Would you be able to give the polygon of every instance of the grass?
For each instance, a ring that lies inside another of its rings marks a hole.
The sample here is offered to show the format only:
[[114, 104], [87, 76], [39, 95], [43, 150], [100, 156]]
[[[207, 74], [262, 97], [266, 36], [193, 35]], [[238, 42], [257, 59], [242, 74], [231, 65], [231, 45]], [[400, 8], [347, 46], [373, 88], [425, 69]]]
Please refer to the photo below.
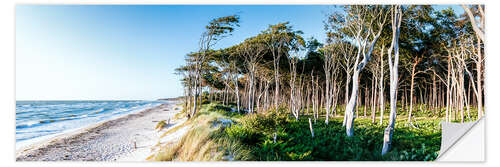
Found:
[[[387, 124], [387, 118], [382, 125], [378, 125], [378, 119], [373, 125], [370, 118], [356, 118], [355, 123], [355, 132], [353, 137], [346, 136], [341, 117], [331, 119], [328, 125], [324, 123], [324, 118], [320, 118], [313, 125], [315, 135], [312, 139], [309, 128], [308, 115], [303, 115], [298, 121], [291, 117], [285, 109], [259, 114], [243, 114], [231, 111], [230, 106], [224, 106], [217, 103], [203, 104], [199, 113], [179, 127], [190, 126], [191, 128], [181, 140], [175, 144], [164, 147], [152, 157], [153, 160], [162, 161], [174, 160], [179, 161], [205, 161], [238, 160], [278, 161], [301, 160], [318, 160], [322, 161], [333, 160], [348, 161], [352, 160], [371, 161], [386, 160], [431, 161], [437, 157], [440, 148], [441, 132], [439, 123], [441, 119], [432, 117], [424, 117], [420, 114], [413, 123], [419, 128], [414, 128], [408, 125], [404, 116], [399, 116], [394, 133], [391, 151], [384, 156], [380, 156], [384, 129]], [[227, 126], [217, 123], [222, 119], [232, 120], [234, 124]], [[175, 131], [170, 129], [166, 134]], [[273, 140], [276, 135], [276, 142]]]
[[164, 128], [167, 124], [165, 120], [161, 120], [163, 121], [158, 122], [156, 126], [155, 125], [155, 129], [160, 130]]
[[184, 123], [178, 126], [172, 128], [163, 133], [160, 137], [163, 137], [176, 131], [184, 127], [189, 125], [189, 124], [188, 122], [184, 122]]
[[150, 158], [157, 161], [211, 161], [230, 160], [235, 158], [242, 159], [246, 159], [240, 156], [245, 155], [248, 149], [244, 148], [242, 144], [236, 141], [223, 138], [225, 126], [216, 122], [221, 119], [228, 119], [232, 120], [231, 117], [226, 116], [221, 112], [217, 112], [216, 108], [222, 106], [213, 104], [208, 105], [204, 105], [200, 112], [195, 117], [188, 120], [184, 124], [165, 132], [164, 136], [177, 130], [184, 127], [189, 126], [190, 130], [180, 140], [180, 141], [172, 145], [161, 148], [160, 151], [155, 154]]

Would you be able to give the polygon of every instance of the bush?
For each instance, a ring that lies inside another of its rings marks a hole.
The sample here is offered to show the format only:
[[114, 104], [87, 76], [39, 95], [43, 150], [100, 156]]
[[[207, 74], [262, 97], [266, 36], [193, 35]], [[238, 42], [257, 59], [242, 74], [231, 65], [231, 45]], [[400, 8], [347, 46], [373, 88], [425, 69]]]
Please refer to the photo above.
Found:
[[241, 125], [235, 125], [225, 129], [225, 133], [232, 139], [239, 141], [245, 144], [249, 144], [250, 145], [259, 142], [259, 139], [264, 136], [257, 131], [253, 129], [245, 127]]
[[242, 125], [246, 128], [251, 129], [253, 129], [260, 132], [267, 133], [274, 133], [276, 129], [285, 124], [287, 120], [287, 116], [280, 114], [276, 112], [267, 112], [269, 113], [250, 114], [243, 117], [240, 121]]
[[158, 122], [156, 126], [155, 125], [155, 129], [160, 130], [162, 129], [167, 125], [165, 120], [161, 120], [163, 121]]

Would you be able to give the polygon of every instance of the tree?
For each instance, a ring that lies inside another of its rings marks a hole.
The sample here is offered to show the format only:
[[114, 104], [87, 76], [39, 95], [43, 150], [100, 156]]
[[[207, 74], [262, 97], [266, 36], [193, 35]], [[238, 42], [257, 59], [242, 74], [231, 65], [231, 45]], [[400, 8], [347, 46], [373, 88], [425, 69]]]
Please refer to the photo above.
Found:
[[206, 31], [202, 33], [199, 43], [199, 50], [198, 54], [195, 54], [193, 62], [194, 62], [193, 68], [194, 68], [193, 90], [194, 94], [193, 111], [187, 114], [188, 118], [195, 115], [197, 111], [197, 103], [199, 96], [201, 93], [201, 68], [207, 57], [207, 52], [221, 39], [233, 32], [235, 27], [239, 26], [239, 15], [233, 15], [212, 19], [206, 27]]
[[[383, 147], [381, 153], [383, 156], [390, 150], [392, 141], [392, 136], [396, 119], [397, 106], [396, 102], [397, 102], [398, 76], [399, 52], [399, 41], [400, 29], [402, 17], [402, 12], [401, 5], [393, 5], [391, 9], [392, 21], [392, 31], [393, 33], [391, 45], [388, 51], [388, 55], [390, 74], [390, 112], [389, 123], [384, 132], [383, 143]], [[392, 53], [392, 52], [394, 49], [394, 59]]]
[[[481, 41], [484, 42], [485, 40], [485, 19], [484, 6], [482, 5], [472, 5], [473, 7], [471, 8], [467, 5], [462, 5], [462, 6], [467, 14], [468, 17], [472, 27], [478, 39], [477, 41], [476, 54], [476, 61], [477, 81], [476, 87], [477, 91], [478, 89], [477, 96], [478, 118], [481, 118], [483, 114], [482, 103], [482, 77], [483, 69], [482, 71], [483, 66], [482, 64], [484, 59], [482, 55], [481, 45]], [[476, 17], [479, 17], [479, 23], [476, 19]]]
[[[384, 106], [383, 108], [384, 102], [384, 87], [383, 83], [384, 75], [384, 64], [383, 64], [385, 45], [385, 41], [381, 38], [382, 44], [381, 42], [380, 53], [378, 56], [374, 57], [374, 62], [369, 64], [368, 63], [368, 68], [371, 72], [372, 73], [372, 77], [371, 82], [372, 80], [371, 89], [372, 87], [371, 93], [370, 93], [367, 89], [365, 94], [371, 94], [371, 98], [370, 102], [366, 103], [365, 106], [365, 111], [367, 107], [366, 104], [371, 103], [371, 115], [372, 123], [375, 123], [376, 111], [376, 107], [377, 99], [379, 100], [380, 108], [380, 124], [382, 124]], [[377, 92], [377, 87], [378, 89], [378, 93]]]
[[347, 38], [351, 39], [355, 46], [357, 46], [357, 50], [352, 79], [352, 89], [348, 104], [346, 105], [345, 116], [345, 124], [347, 136], [353, 136], [354, 128], [353, 130], [355, 115], [355, 109], [359, 90], [359, 76], [361, 72], [370, 60], [373, 49], [381, 34], [387, 19], [388, 13], [384, 6], [356, 5], [345, 6], [346, 15], [339, 14], [333, 15], [332, 20], [337, 24], [334, 29], [345, 34]]
[[384, 63], [383, 59], [384, 55], [385, 43], [382, 43], [382, 47], [380, 51], [380, 71], [379, 88], [379, 96], [380, 110], [380, 119], [379, 124], [381, 125], [383, 124], [383, 120], [385, 107], [384, 101], [385, 103], [384, 92]]
[[[239, 80], [238, 73], [238, 69], [236, 66], [236, 61], [231, 59], [227, 68], [228, 70], [228, 74], [226, 82], [224, 82], [226, 86], [232, 90], [235, 93], [236, 97], [237, 108], [237, 112], [240, 112], [240, 100], [239, 89], [239, 85], [238, 78]], [[233, 87], [235, 88], [232, 88]]]
[[256, 84], [255, 77], [256, 79], [256, 72], [258, 64], [258, 62], [263, 55], [263, 53], [265, 50], [264, 44], [259, 41], [258, 38], [251, 38], [244, 41], [239, 47], [243, 56], [245, 61], [245, 65], [247, 69], [248, 75], [248, 95], [247, 93], [248, 99], [248, 108], [247, 108], [249, 113], [254, 113], [255, 98]]
[[433, 25], [434, 29], [431, 33], [432, 33], [434, 38], [442, 39], [442, 42], [439, 42], [439, 47], [441, 50], [436, 54], [444, 56], [437, 56], [443, 60], [437, 59], [435, 61], [441, 61], [437, 64], [446, 64], [446, 67], [442, 67], [446, 72], [442, 77], [440, 74], [436, 75], [440, 80], [446, 87], [446, 98], [444, 98], [446, 102], [445, 115], [445, 119], [447, 122], [451, 121], [452, 99], [451, 73], [453, 69], [452, 68], [452, 55], [449, 49], [453, 44], [452, 42], [457, 38], [457, 33], [455, 33], [460, 31], [460, 29], [457, 25], [457, 18], [455, 14], [451, 8], [436, 12], [436, 23]]
[[432, 7], [428, 5], [410, 5], [405, 10], [405, 22], [402, 23], [400, 38], [399, 42], [401, 46], [400, 50], [403, 52], [402, 59], [402, 65], [410, 75], [410, 95], [408, 99], [409, 101], [410, 107], [408, 107], [408, 122], [410, 126], [414, 126], [412, 123], [413, 106], [416, 101], [414, 90], [415, 88], [415, 80], [419, 75], [424, 75], [433, 68], [431, 55], [435, 52], [436, 47], [440, 47], [435, 43], [439, 43], [436, 38], [432, 38], [430, 31], [434, 29], [433, 24], [434, 26], [436, 20], [432, 18]]
[[[485, 39], [485, 19], [484, 14], [485, 16], [484, 9], [484, 5], [472, 5], [472, 8], [468, 6], [470, 5], [463, 5], [462, 3], [461, 7], [462, 6], [468, 17], [473, 29], [475, 33], [479, 37], [481, 41], [484, 41]], [[476, 17], [479, 17], [479, 23], [476, 19]]]
[[324, 55], [324, 66], [323, 66], [325, 73], [325, 106], [326, 116], [325, 123], [328, 125], [330, 114], [336, 107], [335, 102], [337, 97], [336, 96], [337, 88], [338, 62], [338, 53], [336, 52], [338, 48], [339, 44], [335, 43], [336, 44], [332, 44], [326, 45], [324, 49], [323, 47]]
[[289, 22], [285, 22], [283, 23], [279, 23], [275, 25], [270, 25], [269, 28], [259, 35], [264, 40], [272, 55], [273, 59], [274, 77], [275, 83], [274, 104], [274, 108], [278, 109], [279, 105], [280, 89], [280, 62], [282, 55], [286, 54], [291, 49], [296, 49], [294, 43], [300, 43], [304, 46], [304, 39], [299, 35], [303, 32], [293, 30], [292, 26], [289, 25]]
[[[297, 63], [299, 59], [299, 58], [295, 56], [296, 57], [290, 57], [289, 63], [290, 67], [290, 83], [289, 81], [290, 87], [290, 110], [292, 114], [295, 118], [297, 121], [299, 118], [299, 113], [301, 105], [301, 95], [300, 84], [298, 87], [296, 82], [297, 78]], [[300, 80], [299, 83], [301, 82]]]
[[[330, 134], [332, 128], [338, 130], [337, 124], [332, 123], [338, 112], [345, 109], [344, 124], [347, 136], [353, 136], [355, 123], [368, 120], [371, 107], [371, 126], [384, 128], [382, 144], [376, 151], [383, 155], [392, 150], [403, 151], [406, 141], [396, 141], [401, 132], [411, 133], [432, 128], [437, 129], [436, 123], [442, 119], [449, 121], [470, 121], [476, 118], [475, 109], [482, 106], [483, 87], [478, 85], [484, 83], [484, 42], [475, 32], [466, 15], [459, 16], [454, 13], [452, 8], [436, 11], [429, 5], [395, 5], [389, 6], [379, 5], [343, 6], [343, 11], [329, 15], [325, 24], [327, 38], [324, 45], [312, 38], [304, 42], [299, 31], [295, 31], [288, 22], [271, 25], [260, 33], [230, 47], [217, 50], [209, 49], [187, 54], [185, 65], [177, 69], [177, 73], [183, 76], [182, 80], [185, 90], [186, 112], [191, 116], [195, 114], [194, 108], [200, 103], [200, 99], [211, 101], [222, 101], [222, 105], [237, 108], [232, 110], [247, 110], [246, 114], [259, 113], [258, 117], [265, 116], [265, 120], [255, 120], [254, 122], [264, 126], [264, 133], [274, 133], [274, 143], [278, 140], [279, 130], [293, 130], [302, 133], [295, 125], [304, 126], [302, 117], [309, 117], [309, 129], [313, 132], [313, 125], [318, 121], [325, 121], [326, 129], [316, 131], [316, 138]], [[480, 7], [469, 7], [477, 22]], [[390, 104], [387, 121], [383, 124], [385, 107], [384, 103]], [[375, 125], [377, 111], [380, 111], [380, 125]], [[363, 110], [365, 119], [355, 121]], [[403, 129], [397, 129], [401, 125], [408, 125]], [[476, 116], [481, 117], [483, 112], [479, 112]], [[397, 120], [402, 114], [404, 119]], [[346, 106], [337, 107], [338, 104]]]
[[[340, 52], [341, 57], [339, 61], [339, 66], [343, 69], [345, 73], [344, 100], [344, 104], [347, 105], [349, 98], [349, 90], [351, 81], [351, 77], [355, 67], [355, 62], [356, 58], [354, 55], [357, 47], [353, 45], [350, 40], [345, 38], [349, 34], [346, 34], [343, 24], [346, 24], [344, 19], [344, 15], [338, 13], [334, 13], [329, 15], [327, 19], [328, 19], [325, 23], [325, 28], [327, 36], [327, 43], [334, 43], [338, 46], [336, 51]], [[345, 126], [346, 120], [346, 115], [344, 115], [343, 126]]]

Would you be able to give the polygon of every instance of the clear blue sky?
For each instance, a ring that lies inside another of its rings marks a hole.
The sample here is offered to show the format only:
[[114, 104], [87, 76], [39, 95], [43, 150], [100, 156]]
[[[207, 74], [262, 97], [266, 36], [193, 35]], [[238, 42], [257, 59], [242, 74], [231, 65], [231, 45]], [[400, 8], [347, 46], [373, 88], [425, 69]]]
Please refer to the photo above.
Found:
[[216, 47], [226, 47], [239, 42], [250, 36], [257, 34], [271, 24], [288, 21], [297, 29], [304, 31], [304, 37], [313, 36], [320, 39], [324, 39], [323, 26], [324, 12], [333, 7], [327, 6], [175, 6], [129, 6], [125, 5], [89, 6], [76, 6], [72, 5], [54, 6], [23, 6], [16, 6], [16, 100], [60, 100], [83, 99], [154, 99], [166, 97], [174, 97], [182, 95], [182, 88], [179, 81], [180, 77], [174, 74], [174, 69], [184, 64], [184, 56], [188, 53], [197, 50], [197, 42], [205, 26], [212, 18], [235, 14], [239, 14], [241, 18], [241, 26], [235, 31], [234, 35], [221, 41]]
[[335, 10], [332, 6], [305, 5], [297, 6], [270, 5], [266, 6], [239, 6], [235, 5], [219, 6], [212, 5], [194, 6], [164, 6], [152, 5], [142, 6], [120, 5], [102, 5], [98, 6], [82, 5], [17, 5], [16, 10], [16, 100], [73, 100], [84, 99], [103, 100], [136, 99], [152, 100], [167, 97], [176, 97], [182, 95], [182, 87], [180, 83], [180, 76], [174, 75], [174, 69], [184, 64], [184, 56], [188, 53], [197, 50], [197, 42], [205, 26], [212, 18], [236, 14], [240, 15], [241, 19], [240, 27], [229, 37], [219, 42], [217, 48], [230, 46], [259, 33], [272, 24], [288, 21], [298, 30], [303, 30], [305, 38], [314, 37], [322, 41], [325, 37], [322, 22], [325, 18], [325, 14]]

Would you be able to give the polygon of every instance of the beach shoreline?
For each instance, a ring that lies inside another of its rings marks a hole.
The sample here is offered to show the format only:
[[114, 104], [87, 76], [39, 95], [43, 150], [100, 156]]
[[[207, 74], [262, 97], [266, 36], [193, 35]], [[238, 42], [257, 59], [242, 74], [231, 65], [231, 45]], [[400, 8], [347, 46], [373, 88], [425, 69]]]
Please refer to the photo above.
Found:
[[[156, 124], [160, 121], [165, 120], [172, 120], [174, 116], [182, 110], [182, 106], [176, 106], [181, 102], [177, 101], [170, 101], [170, 102], [115, 118], [97, 123], [89, 126], [55, 136], [51, 138], [33, 143], [16, 149], [16, 161], [62, 161], [66, 160], [75, 161], [114, 161], [118, 159], [135, 159], [125, 157], [139, 148], [145, 148], [144, 143], [150, 144], [157, 135], [158, 132], [154, 129]], [[177, 125], [178, 122], [172, 121], [166, 128]]]
[[[159, 106], [159, 105], [167, 103], [167, 101], [164, 101], [164, 103], [160, 103], [155, 105], [146, 107], [141, 109], [136, 110], [138, 109], [128, 108], [132, 111], [127, 113], [114, 116], [114, 117], [108, 119], [102, 120], [89, 124], [87, 124], [77, 128], [68, 129], [58, 133], [52, 134], [45, 136], [40, 136], [42, 137], [27, 140], [17, 141], [17, 137], [16, 140], [15, 149], [16, 151], [28, 148], [33, 146], [36, 145], [42, 144], [55, 138], [63, 136], [67, 136], [69, 134], [77, 133], [85, 129], [87, 129], [112, 120], [121, 118], [131, 114], [137, 113], [145, 110]], [[101, 109], [97, 109], [97, 112], [103, 111]], [[106, 101], [104, 102], [108, 101], [110, 100], [104, 100]], [[39, 122], [41, 121], [37, 121], [35, 122]], [[16, 126], [16, 130], [17, 132], [17, 128]], [[88, 117], [88, 114], [84, 114], [87, 115]]]

